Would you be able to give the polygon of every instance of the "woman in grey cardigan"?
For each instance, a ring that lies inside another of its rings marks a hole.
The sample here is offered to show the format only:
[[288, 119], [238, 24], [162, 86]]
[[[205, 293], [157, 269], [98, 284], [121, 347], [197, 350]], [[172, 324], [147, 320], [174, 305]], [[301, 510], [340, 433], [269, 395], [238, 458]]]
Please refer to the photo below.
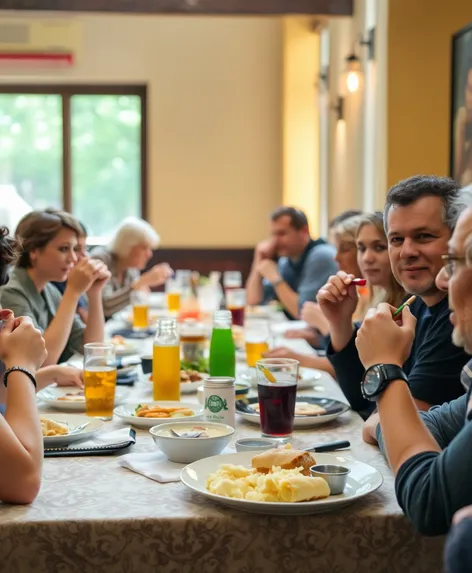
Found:
[[145, 268], [152, 256], [152, 250], [158, 247], [160, 239], [153, 227], [143, 220], [133, 217], [127, 217], [120, 225], [115, 232], [106, 248], [98, 247], [92, 251], [92, 256], [104, 262], [110, 271], [112, 277], [103, 290], [102, 294], [105, 317], [110, 317], [130, 304], [130, 298], [132, 290], [145, 290], [162, 285], [172, 274], [172, 270], [167, 263], [158, 264], [142, 274], [140, 274]]
[[[104, 320], [101, 291], [111, 275], [103, 262], [89, 258], [85, 258], [78, 262], [74, 249], [81, 231], [79, 224], [73, 216], [61, 211], [48, 209], [43, 211], [34, 211], [25, 216], [20, 222], [16, 230], [16, 236], [21, 246], [18, 261], [11, 274], [9, 282], [0, 290], [0, 304], [5, 308], [11, 309], [16, 316], [29, 316], [33, 322], [34, 326], [42, 330], [46, 343], [48, 354], [45, 365], [66, 361], [76, 352], [83, 352], [83, 343], [104, 341]], [[80, 295], [87, 293], [89, 304], [89, 318], [86, 326], [75, 312]], [[63, 296], [49, 281], [63, 281], [67, 279], [67, 285]]]

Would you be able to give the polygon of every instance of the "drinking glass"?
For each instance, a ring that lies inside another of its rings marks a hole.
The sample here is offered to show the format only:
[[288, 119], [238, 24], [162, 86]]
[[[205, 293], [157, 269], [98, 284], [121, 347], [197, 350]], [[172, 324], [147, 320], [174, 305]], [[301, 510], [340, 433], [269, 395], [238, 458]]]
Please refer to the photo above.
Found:
[[98, 417], [107, 420], [112, 419], [115, 400], [115, 396], [117, 373], [115, 346], [111, 344], [101, 343], [89, 343], [84, 345], [84, 390], [87, 416]]
[[231, 289], [226, 292], [226, 308], [231, 311], [233, 325], [244, 326], [244, 322], [246, 301], [246, 290], [241, 288], [236, 289]]
[[252, 368], [256, 366], [256, 362], [262, 359], [264, 353], [268, 352], [269, 348], [270, 331], [270, 327], [268, 322], [258, 320], [248, 324], [246, 321], [245, 330], [245, 344], [247, 365]]
[[275, 358], [256, 361], [256, 374], [258, 386], [258, 394], [261, 429], [263, 437], [275, 438], [284, 442], [290, 440], [293, 430], [295, 411], [297, 386], [299, 367], [299, 361], [292, 359]]
[[242, 287], [242, 275], [240, 271], [225, 271], [223, 275], [223, 285], [224, 289], [233, 289]]
[[149, 326], [149, 293], [142, 291], [136, 290], [131, 292], [131, 297], [130, 297], [133, 310], [133, 330], [138, 331], [142, 330], [146, 330]]
[[181, 281], [176, 279], [169, 279], [166, 283], [166, 290], [167, 296], [168, 310], [172, 313], [178, 313], [180, 309], [181, 299], [181, 292], [182, 290], [181, 285]]

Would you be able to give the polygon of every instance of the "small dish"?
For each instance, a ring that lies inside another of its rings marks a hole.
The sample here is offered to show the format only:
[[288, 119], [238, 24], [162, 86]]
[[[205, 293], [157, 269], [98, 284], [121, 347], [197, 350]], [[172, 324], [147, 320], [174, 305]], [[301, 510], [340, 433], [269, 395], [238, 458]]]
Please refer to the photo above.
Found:
[[331, 491], [331, 495], [337, 495], [342, 494], [346, 486], [348, 475], [351, 470], [346, 467], [338, 465], [315, 465], [310, 467], [311, 474], [315, 477], [322, 477], [328, 484]]
[[[229, 442], [234, 432], [233, 428], [225, 424], [208, 422], [193, 423], [183, 422], [173, 422], [162, 424], [152, 427], [149, 431], [152, 436], [154, 441], [161, 451], [167, 456], [170, 461], [178, 463], [192, 463], [198, 460], [220, 454]], [[192, 431], [196, 427], [211, 432], [220, 434], [207, 437], [192, 438], [172, 435], [171, 429], [180, 434], [184, 432]]]
[[243, 438], [245, 439], [240, 439], [235, 442], [235, 447], [237, 452], [262, 451], [271, 449], [277, 447], [277, 444], [271, 440], [263, 438]]

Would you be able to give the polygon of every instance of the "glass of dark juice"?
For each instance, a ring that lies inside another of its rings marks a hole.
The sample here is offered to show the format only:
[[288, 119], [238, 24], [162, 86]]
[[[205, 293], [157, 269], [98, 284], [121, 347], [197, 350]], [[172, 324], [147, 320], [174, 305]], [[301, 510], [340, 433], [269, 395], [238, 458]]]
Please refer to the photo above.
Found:
[[226, 295], [226, 308], [231, 311], [232, 317], [232, 321], [233, 325], [244, 326], [245, 313], [246, 299], [246, 293], [245, 289], [239, 288], [235, 288], [227, 290]]
[[261, 430], [264, 437], [274, 438], [283, 441], [288, 441], [291, 437], [293, 431], [299, 363], [296, 359], [264, 359], [256, 362], [256, 372], [258, 387], [258, 395]]

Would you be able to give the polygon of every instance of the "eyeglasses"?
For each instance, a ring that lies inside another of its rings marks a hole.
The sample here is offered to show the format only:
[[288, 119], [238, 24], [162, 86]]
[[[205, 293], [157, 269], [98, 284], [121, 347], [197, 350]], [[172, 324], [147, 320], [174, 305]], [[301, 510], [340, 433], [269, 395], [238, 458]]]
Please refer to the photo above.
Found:
[[444, 267], [447, 277], [450, 279], [453, 275], [457, 265], [457, 263], [462, 264], [466, 264], [468, 261], [466, 257], [462, 257], [454, 255], [449, 253], [441, 256], [441, 257], [444, 262]]

